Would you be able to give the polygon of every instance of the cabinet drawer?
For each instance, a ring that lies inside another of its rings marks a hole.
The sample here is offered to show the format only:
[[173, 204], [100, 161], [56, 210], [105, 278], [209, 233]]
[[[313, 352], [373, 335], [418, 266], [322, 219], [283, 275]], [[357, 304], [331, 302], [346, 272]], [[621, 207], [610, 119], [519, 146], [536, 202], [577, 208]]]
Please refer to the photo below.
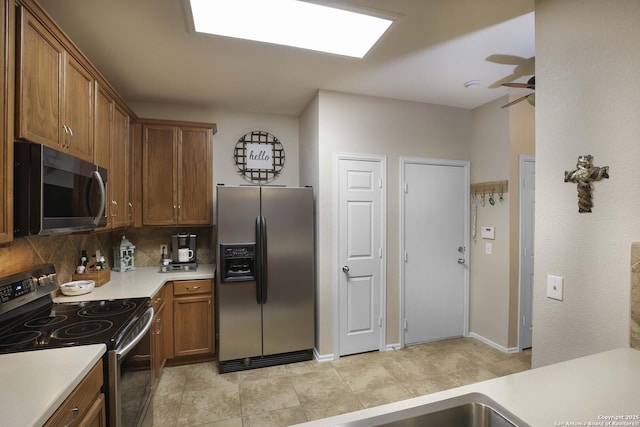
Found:
[[201, 294], [210, 294], [212, 291], [212, 281], [208, 279], [203, 280], [192, 280], [178, 281], [174, 282], [174, 296], [184, 295]]
[[45, 427], [78, 425], [78, 423], [90, 409], [100, 394], [100, 389], [103, 383], [103, 365], [101, 359], [91, 370], [46, 423]]
[[167, 293], [169, 285], [164, 285], [151, 299], [150, 303], [153, 308], [156, 314], [165, 303], [167, 299], [167, 296], [170, 296], [170, 293]]

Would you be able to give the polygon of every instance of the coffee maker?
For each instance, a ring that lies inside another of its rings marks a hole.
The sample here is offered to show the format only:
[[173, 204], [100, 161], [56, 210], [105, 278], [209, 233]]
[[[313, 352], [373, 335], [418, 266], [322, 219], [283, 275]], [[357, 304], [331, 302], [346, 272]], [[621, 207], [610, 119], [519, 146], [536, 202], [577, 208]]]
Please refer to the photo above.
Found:
[[189, 232], [180, 232], [171, 236], [171, 246], [172, 258], [171, 263], [167, 266], [167, 270], [174, 271], [178, 270], [189, 271], [193, 271], [197, 269], [198, 263], [197, 265], [196, 235]]

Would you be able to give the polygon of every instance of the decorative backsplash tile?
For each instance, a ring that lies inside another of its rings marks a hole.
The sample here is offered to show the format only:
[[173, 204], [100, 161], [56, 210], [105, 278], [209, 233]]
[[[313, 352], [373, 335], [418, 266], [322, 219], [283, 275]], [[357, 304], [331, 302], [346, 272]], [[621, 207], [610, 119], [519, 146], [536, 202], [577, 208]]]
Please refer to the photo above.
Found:
[[631, 290], [630, 331], [630, 343], [631, 347], [640, 350], [640, 242], [632, 243], [631, 254]]
[[49, 263], [55, 264], [60, 284], [69, 281], [72, 274], [80, 259], [82, 249], [90, 256], [100, 250], [101, 254], [105, 256], [110, 267], [113, 263], [113, 249], [120, 241], [123, 234], [136, 246], [135, 251], [134, 262], [136, 267], [160, 266], [160, 245], [165, 244], [170, 246], [172, 234], [183, 231], [188, 231], [197, 235], [197, 262], [203, 264], [210, 264], [215, 262], [215, 231], [214, 227], [189, 228], [143, 227], [100, 233], [78, 233], [69, 235], [36, 237], [18, 237], [11, 243], [0, 246], [0, 277], [28, 269], [38, 264]]

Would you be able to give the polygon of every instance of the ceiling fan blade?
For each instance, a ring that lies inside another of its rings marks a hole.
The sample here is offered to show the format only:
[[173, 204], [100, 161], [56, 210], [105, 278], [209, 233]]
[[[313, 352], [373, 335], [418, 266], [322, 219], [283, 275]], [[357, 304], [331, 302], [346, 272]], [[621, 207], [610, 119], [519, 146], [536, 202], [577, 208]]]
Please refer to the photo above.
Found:
[[488, 86], [490, 88], [498, 88], [502, 86], [503, 84], [511, 82], [517, 79], [522, 76], [514, 73], [509, 75], [502, 78]]
[[522, 57], [513, 55], [501, 54], [494, 54], [487, 57], [486, 60], [487, 61], [499, 64], [508, 65], [519, 65], [529, 59]]
[[500, 79], [489, 86], [489, 88], [497, 88], [501, 86], [505, 83], [513, 82], [521, 77], [535, 74], [535, 57], [525, 58], [512, 55], [505, 55], [498, 54], [492, 55], [486, 58], [487, 61], [505, 65], [516, 65], [511, 74]]
[[516, 88], [523, 88], [535, 90], [535, 85], [534, 85], [527, 83], [502, 83], [501, 86], [511, 87]]
[[523, 96], [502, 106], [500, 107], [503, 108], [509, 107], [526, 99], [530, 95], [526, 95], [524, 96]]

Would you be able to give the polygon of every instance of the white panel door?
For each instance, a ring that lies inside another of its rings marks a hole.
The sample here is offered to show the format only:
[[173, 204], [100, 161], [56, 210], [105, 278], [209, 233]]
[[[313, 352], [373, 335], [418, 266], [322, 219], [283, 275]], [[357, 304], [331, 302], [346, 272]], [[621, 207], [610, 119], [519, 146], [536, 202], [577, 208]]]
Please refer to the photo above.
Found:
[[532, 314], [533, 286], [534, 250], [535, 208], [535, 159], [527, 157], [520, 160], [520, 175], [521, 179], [520, 196], [520, 234], [521, 238], [520, 279], [520, 311], [519, 334], [519, 346], [521, 350], [532, 347], [532, 331], [533, 327]]
[[381, 217], [382, 198], [381, 163], [377, 161], [339, 159], [339, 202], [338, 211], [339, 269], [339, 355], [346, 355], [380, 349], [382, 336], [381, 299], [382, 228]]
[[466, 250], [468, 183], [466, 164], [415, 163], [409, 162], [404, 164], [404, 251], [404, 343], [407, 345], [461, 336], [465, 333], [466, 311]]

